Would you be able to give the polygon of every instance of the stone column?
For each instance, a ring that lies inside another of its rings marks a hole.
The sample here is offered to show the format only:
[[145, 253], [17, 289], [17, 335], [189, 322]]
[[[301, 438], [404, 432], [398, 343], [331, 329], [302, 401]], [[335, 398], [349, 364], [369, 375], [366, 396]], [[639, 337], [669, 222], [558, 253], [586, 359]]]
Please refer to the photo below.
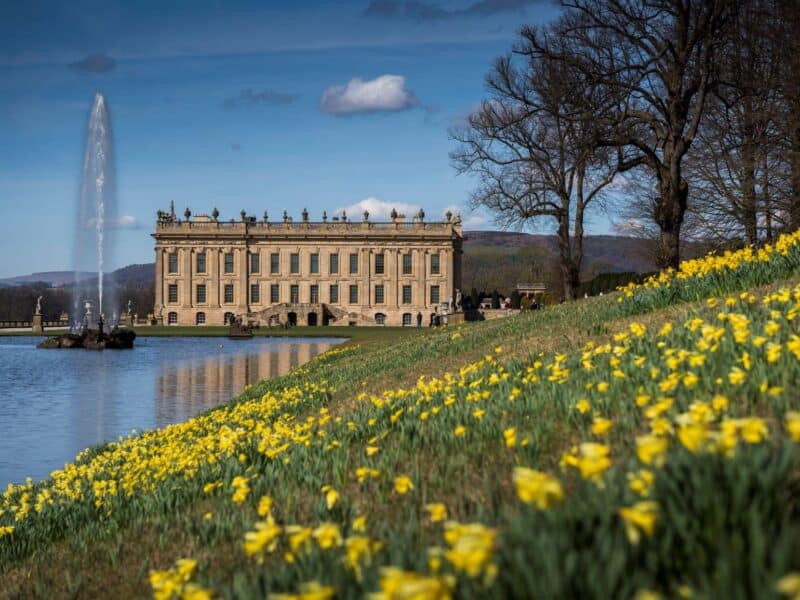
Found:
[[385, 250], [388, 258], [386, 268], [389, 279], [389, 283], [387, 292], [387, 308], [391, 308], [398, 309], [400, 305], [400, 292], [401, 288], [400, 281], [400, 250], [395, 248]]
[[[183, 299], [180, 304], [180, 308], [187, 312], [194, 306], [192, 284], [193, 280], [192, 275], [192, 259], [194, 255], [194, 248], [181, 248], [180, 251], [182, 260], [181, 261], [180, 273], [183, 286], [182, 295]], [[189, 318], [186, 324], [194, 324], [194, 318]], [[194, 315], [188, 315], [190, 317]]]
[[208, 274], [207, 299], [210, 308], [220, 308], [220, 270], [219, 266], [220, 256], [220, 252], [219, 248], [206, 248], [206, 262]]
[[153, 309], [153, 314], [158, 317], [163, 300], [164, 277], [163, 268], [163, 258], [164, 252], [163, 248], [157, 246], [155, 250], [156, 259], [155, 262], [155, 305]]
[[238, 249], [239, 259], [239, 278], [241, 291], [241, 295], [239, 299], [238, 305], [241, 311], [245, 314], [249, 312], [249, 270], [248, 259], [249, 259], [247, 246], [246, 245]]
[[451, 260], [452, 262], [452, 252], [448, 249], [439, 249], [440, 257], [440, 268], [442, 276], [440, 285], [441, 285], [440, 303], [441, 302], [447, 301], [452, 308], [454, 301], [454, 290], [452, 284], [452, 278], [453, 276]]
[[[426, 260], [427, 254], [426, 250], [421, 248], [414, 250], [414, 266], [417, 282], [417, 303], [422, 309], [427, 308], [428, 301], [427, 286]], [[426, 315], [423, 313], [423, 324], [425, 324]]]

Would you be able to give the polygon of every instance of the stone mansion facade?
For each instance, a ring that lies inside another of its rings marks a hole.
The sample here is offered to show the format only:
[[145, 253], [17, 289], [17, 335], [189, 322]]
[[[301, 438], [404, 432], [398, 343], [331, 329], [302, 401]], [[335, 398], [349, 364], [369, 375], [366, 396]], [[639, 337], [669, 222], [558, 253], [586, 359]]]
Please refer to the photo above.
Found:
[[282, 222], [269, 222], [266, 212], [260, 221], [242, 211], [240, 220], [221, 221], [215, 208], [211, 216], [199, 215], [193, 217], [187, 208], [184, 219], [176, 218], [173, 207], [169, 212], [159, 211], [154, 237], [156, 257], [155, 314], [159, 323], [181, 325], [224, 325], [234, 316], [264, 326], [276, 324], [319, 325], [427, 325], [439, 316], [453, 312], [460, 297], [463, 233], [460, 218], [449, 214], [444, 222], [427, 222], [421, 209], [410, 222], [393, 210], [390, 222], [371, 222], [366, 211], [361, 222], [350, 221], [345, 215], [310, 222], [306, 209], [297, 223], [284, 212]]

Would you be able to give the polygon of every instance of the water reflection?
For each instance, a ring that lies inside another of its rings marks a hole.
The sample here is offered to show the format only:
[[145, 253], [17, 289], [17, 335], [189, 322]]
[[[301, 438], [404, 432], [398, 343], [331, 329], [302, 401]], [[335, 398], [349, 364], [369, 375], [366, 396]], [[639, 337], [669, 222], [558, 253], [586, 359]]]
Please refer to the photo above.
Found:
[[272, 348], [267, 352], [233, 355], [208, 356], [199, 361], [184, 361], [171, 365], [162, 365], [159, 369], [155, 387], [155, 420], [158, 426], [183, 421], [229, 399], [248, 384], [286, 374], [290, 370], [309, 361], [315, 356], [330, 349], [334, 344], [330, 342], [303, 343], [287, 342]]
[[28, 476], [39, 480], [70, 461], [83, 449], [129, 434], [133, 428], [139, 430], [180, 422], [233, 398], [248, 384], [283, 374], [342, 341], [338, 339], [285, 338], [281, 339], [262, 338], [234, 341], [217, 338], [138, 338], [134, 350], [98, 352], [36, 349], [40, 337], [0, 338], [0, 490], [9, 482], [20, 483]]

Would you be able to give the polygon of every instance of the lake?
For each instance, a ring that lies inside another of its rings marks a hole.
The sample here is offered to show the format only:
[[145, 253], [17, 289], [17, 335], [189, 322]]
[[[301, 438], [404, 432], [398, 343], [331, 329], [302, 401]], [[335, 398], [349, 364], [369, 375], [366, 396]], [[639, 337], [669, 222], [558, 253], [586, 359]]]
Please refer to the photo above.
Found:
[[133, 350], [40, 350], [35, 347], [42, 337], [25, 336], [21, 337], [0, 337], [0, 485], [4, 489], [8, 483], [22, 483], [28, 476], [38, 481], [70, 461], [83, 449], [109, 441], [136, 430], [158, 427], [184, 421], [239, 394], [246, 385], [283, 374], [343, 341], [335, 338], [255, 338], [244, 340], [230, 340], [226, 338], [138, 337]]

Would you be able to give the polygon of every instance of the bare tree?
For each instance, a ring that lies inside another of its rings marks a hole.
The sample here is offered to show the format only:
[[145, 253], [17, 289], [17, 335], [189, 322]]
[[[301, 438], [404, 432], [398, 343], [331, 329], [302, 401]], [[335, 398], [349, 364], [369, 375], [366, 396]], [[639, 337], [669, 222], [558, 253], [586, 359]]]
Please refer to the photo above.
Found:
[[[512, 54], [499, 58], [486, 80], [490, 96], [469, 118], [466, 126], [452, 131], [451, 135], [460, 145], [450, 156], [458, 172], [478, 175], [478, 186], [471, 198], [472, 206], [488, 209], [501, 226], [523, 228], [550, 221], [557, 227], [563, 299], [574, 299], [578, 293], [583, 252], [584, 217], [587, 209], [601, 197], [602, 190], [613, 180], [616, 170], [615, 153], [608, 148], [599, 148], [596, 142], [598, 133], [594, 126], [591, 111], [598, 101], [594, 96], [597, 91], [577, 69], [567, 63], [551, 60], [549, 51], [532, 52], [528, 41], [524, 38]], [[557, 55], [564, 51], [557, 38], [548, 38], [547, 46]]]
[[[604, 102], [596, 107], [595, 117], [605, 134], [599, 143], [631, 152], [619, 166], [621, 171], [646, 167], [656, 179], [659, 193], [652, 213], [660, 231], [659, 266], [677, 266], [680, 255], [680, 237], [688, 200], [688, 184], [683, 174], [683, 162], [697, 134], [708, 94], [717, 84], [716, 61], [726, 40], [725, 33], [736, 5], [731, 0], [564, 0], [564, 15], [553, 27], [553, 33], [563, 38], [565, 52], [553, 58], [575, 66], [604, 93], [599, 96]], [[535, 51], [543, 51], [542, 37], [536, 28], [525, 28], [523, 34]]]
[[787, 109], [779, 88], [781, 64], [772, 31], [781, 26], [775, 0], [750, 0], [742, 3], [731, 30], [732, 40], [720, 57], [720, 79], [718, 87], [707, 103], [707, 116], [702, 121], [695, 144], [689, 154], [687, 177], [691, 185], [691, 210], [707, 237], [722, 241], [738, 238], [752, 244], [761, 238], [772, 239], [775, 229], [786, 225], [786, 182], [782, 180], [788, 171], [780, 120]]
[[779, 128], [782, 132], [784, 145], [783, 149], [786, 160], [789, 181], [787, 186], [788, 200], [785, 207], [789, 227], [793, 230], [800, 229], [800, 2], [796, 0], [775, 0], [777, 17], [774, 28], [768, 33], [776, 47], [777, 63], [780, 69], [777, 85], [785, 106], [779, 122]]

